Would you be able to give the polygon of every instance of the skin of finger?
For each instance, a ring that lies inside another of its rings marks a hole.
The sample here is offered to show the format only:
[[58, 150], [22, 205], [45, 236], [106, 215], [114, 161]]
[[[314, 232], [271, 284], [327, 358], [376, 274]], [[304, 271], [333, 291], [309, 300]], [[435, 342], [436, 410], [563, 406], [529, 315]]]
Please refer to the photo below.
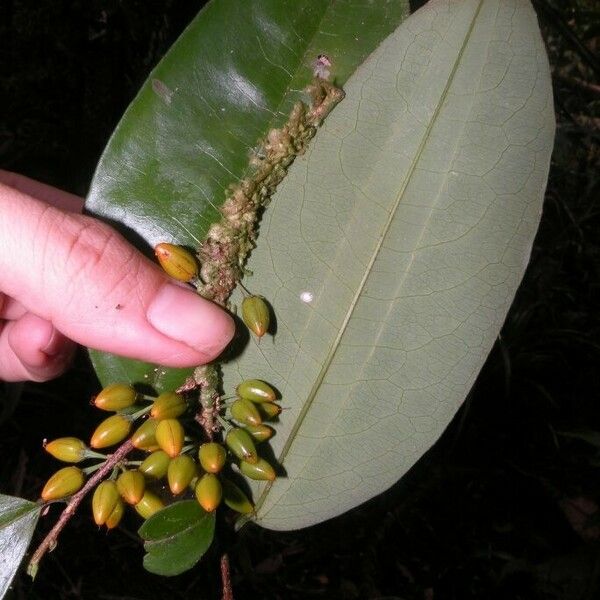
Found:
[[0, 379], [7, 381], [20, 381], [31, 380], [40, 382], [55, 378], [67, 369], [75, 351], [75, 345], [66, 338], [56, 354], [50, 356], [43, 351], [53, 337], [55, 330], [52, 324], [28, 312], [21, 319], [5, 322], [0, 332]]
[[15, 320], [23, 316], [28, 311], [21, 303], [8, 296], [5, 294], [0, 293], [0, 320]]
[[[15, 190], [0, 186], [0, 287], [31, 311], [50, 321], [69, 338], [88, 346], [169, 366], [191, 366], [204, 363], [217, 356], [233, 334], [233, 323], [215, 306], [201, 305], [207, 316], [206, 326], [197, 332], [199, 343], [194, 348], [165, 336], [150, 325], [146, 318], [148, 307], [158, 292], [168, 281], [167, 276], [107, 225], [89, 217], [61, 212]], [[177, 318], [177, 307], [173, 306], [173, 318]]]
[[84, 199], [78, 196], [19, 174], [13, 172], [0, 169], [0, 183], [26, 194], [62, 210], [70, 212], [81, 213], [84, 205]]

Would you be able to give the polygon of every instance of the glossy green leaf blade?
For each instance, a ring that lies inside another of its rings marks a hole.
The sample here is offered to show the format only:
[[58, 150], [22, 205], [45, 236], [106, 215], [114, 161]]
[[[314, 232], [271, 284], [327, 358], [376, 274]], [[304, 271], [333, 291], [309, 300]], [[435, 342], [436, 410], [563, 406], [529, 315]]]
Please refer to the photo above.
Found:
[[23, 499], [0, 494], [0, 598], [4, 597], [20, 565], [29, 544], [39, 517], [41, 507], [37, 504]]
[[[245, 175], [252, 149], [272, 128], [284, 122], [294, 102], [304, 97], [303, 90], [312, 77], [314, 59], [323, 52], [331, 58], [336, 79], [342, 84], [370, 52], [383, 40], [408, 13], [408, 0], [374, 0], [365, 4], [341, 0], [256, 1], [212, 0], [196, 18], [149, 77], [115, 131], [98, 166], [86, 204], [88, 211], [115, 224], [140, 246], [151, 247], [163, 241], [197, 247], [211, 223], [220, 217], [217, 208], [224, 200], [228, 186]], [[92, 351], [94, 366], [103, 384], [118, 380], [149, 383], [160, 390], [181, 385], [190, 371], [168, 371], [158, 379], [152, 366]]]
[[174, 503], [150, 517], [138, 530], [140, 537], [145, 540], [144, 547], [147, 553], [144, 558], [144, 567], [150, 572], [165, 576], [172, 576], [180, 574], [193, 567], [210, 547], [214, 535], [215, 521], [215, 514], [204, 511], [195, 500], [188, 500]]
[[250, 344], [239, 360], [224, 366], [226, 394], [241, 380], [253, 376], [274, 384], [282, 393], [283, 410], [272, 445], [285, 473], [271, 485], [254, 486], [258, 524], [275, 529], [296, 529], [336, 516], [390, 487], [436, 441], [468, 393], [497, 336], [524, 271], [540, 216], [553, 141], [554, 121], [548, 62], [531, 4], [522, 0], [437, 0], [413, 15], [367, 60], [346, 85], [347, 96], [327, 120], [304, 159], [295, 162], [263, 219], [260, 238], [249, 265], [254, 274], [246, 286], [271, 300], [277, 320], [276, 337]]

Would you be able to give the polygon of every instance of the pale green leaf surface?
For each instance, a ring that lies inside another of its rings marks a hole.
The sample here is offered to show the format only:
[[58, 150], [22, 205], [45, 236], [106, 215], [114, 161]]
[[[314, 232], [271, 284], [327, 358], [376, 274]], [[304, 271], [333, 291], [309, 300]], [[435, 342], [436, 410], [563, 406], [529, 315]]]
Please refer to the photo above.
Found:
[[243, 378], [259, 377], [280, 388], [284, 408], [272, 446], [286, 473], [271, 485], [254, 486], [258, 524], [272, 529], [291, 529], [307, 526], [342, 513], [390, 487], [436, 441], [468, 393], [495, 340], [523, 274], [540, 217], [553, 140], [554, 122], [549, 69], [535, 15], [529, 3], [522, 0], [437, 0], [413, 15], [372, 54], [345, 86], [347, 96], [326, 121], [306, 156], [294, 164], [264, 217], [257, 247], [248, 265], [255, 275], [246, 282], [252, 292], [268, 296], [277, 317], [276, 337], [251, 343], [240, 358], [224, 366], [226, 393]]
[[0, 599], [6, 594], [24, 556], [36, 526], [41, 507], [35, 503], [19, 498], [0, 494]]

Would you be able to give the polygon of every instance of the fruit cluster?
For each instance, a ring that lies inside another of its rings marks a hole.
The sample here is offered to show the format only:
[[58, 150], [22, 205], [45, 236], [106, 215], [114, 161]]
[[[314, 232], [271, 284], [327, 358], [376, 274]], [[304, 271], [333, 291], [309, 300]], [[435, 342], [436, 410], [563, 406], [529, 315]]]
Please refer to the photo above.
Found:
[[[108, 477], [102, 481], [100, 475], [91, 501], [95, 523], [111, 529], [116, 526], [122, 518], [126, 504], [132, 505], [143, 518], [148, 518], [179, 496], [193, 493], [204, 510], [211, 513], [223, 502], [233, 510], [243, 514], [250, 514], [254, 509], [248, 497], [232, 480], [234, 470], [251, 479], [273, 481], [276, 475], [272, 466], [257, 454], [256, 444], [268, 440], [275, 431], [263, 422], [275, 419], [281, 411], [272, 387], [259, 379], [250, 379], [238, 384], [236, 398], [216, 401], [217, 431], [207, 433], [197, 426], [196, 420], [202, 417], [202, 409], [198, 398], [193, 399], [173, 391], [162, 392], [157, 398], [138, 393], [130, 384], [118, 383], [107, 386], [92, 401], [98, 409], [115, 413], [97, 425], [88, 445], [78, 438], [64, 437], [45, 444], [45, 449], [54, 457], [64, 462], [77, 464], [87, 460], [96, 460], [95, 464], [85, 468], [72, 465], [61, 469], [51, 476], [41, 492], [42, 501], [48, 502], [74, 495], [84, 486], [86, 476], [104, 468]], [[173, 278], [200, 287], [198, 264], [194, 256], [182, 247], [162, 242], [154, 250], [163, 269]], [[263, 297], [249, 294], [242, 303], [242, 320], [259, 339], [269, 330], [269, 308]], [[130, 447], [146, 454], [141, 460], [132, 460], [128, 457], [118, 461], [97, 451], [124, 442], [128, 437]], [[211, 439], [197, 440], [199, 431]], [[90, 482], [87, 487], [92, 488], [95, 483]]]
[[[255, 444], [269, 439], [275, 432], [262, 422], [275, 418], [281, 412], [273, 389], [263, 381], [254, 379], [242, 382], [237, 389], [237, 398], [229, 400], [220, 398], [218, 369], [213, 365], [200, 365], [180, 390], [199, 391], [195, 399], [168, 391], [155, 398], [144, 397], [127, 384], [114, 384], [104, 389], [94, 401], [98, 408], [116, 412], [96, 428], [88, 445], [74, 437], [60, 438], [44, 445], [50, 454], [61, 460], [75, 464], [91, 459], [100, 459], [96, 464], [83, 468], [72, 465], [57, 471], [43, 487], [42, 500], [48, 502], [72, 496], [62, 515], [33, 555], [27, 571], [33, 576], [43, 555], [55, 546], [58, 535], [88, 492], [95, 488], [92, 504], [96, 524], [114, 528], [122, 518], [126, 504], [132, 504], [142, 517], [149, 518], [163, 507], [167, 496], [175, 497], [193, 491], [201, 507], [212, 514], [222, 501], [235, 511], [244, 514], [253, 513], [254, 507], [243, 491], [231, 481], [236, 471], [251, 479], [273, 481], [276, 475], [272, 466], [258, 455]], [[344, 92], [315, 73], [315, 78], [306, 90], [312, 99], [311, 108], [299, 101], [295, 104], [285, 125], [279, 129], [272, 128], [261, 145], [261, 161], [252, 163], [254, 173], [230, 188], [221, 209], [221, 220], [211, 225], [195, 256], [180, 246], [163, 242], [155, 247], [156, 257], [167, 274], [177, 280], [191, 284], [201, 296], [225, 307], [237, 284], [247, 293], [241, 305], [242, 321], [259, 339], [269, 332], [271, 311], [264, 297], [250, 293], [240, 281], [246, 272], [244, 265], [255, 242], [259, 216], [296, 156], [302, 154], [324, 118], [344, 96]], [[194, 422], [205, 437], [200, 440], [186, 436]], [[129, 453], [134, 449], [148, 454], [141, 461], [130, 460]], [[117, 444], [131, 436], [111, 454], [104, 455], [96, 451]], [[227, 569], [222, 567], [225, 591]], [[167, 521], [172, 513], [168, 510], [162, 513]], [[141, 401], [149, 401], [150, 406], [136, 405]], [[196, 507], [192, 500], [184, 506]], [[142, 419], [133, 433], [134, 423]]]
[[115, 412], [97, 426], [88, 445], [78, 438], [70, 437], [59, 438], [45, 444], [45, 450], [60, 461], [77, 464], [87, 460], [100, 459], [93, 465], [84, 469], [73, 465], [62, 468], [52, 475], [42, 490], [41, 497], [47, 502], [64, 498], [78, 492], [84, 484], [86, 476], [101, 468], [109, 456], [97, 451], [116, 445], [128, 438], [135, 449], [146, 454], [141, 460], [123, 459], [108, 478], [97, 485], [92, 498], [93, 517], [97, 525], [113, 529], [123, 516], [125, 504], [132, 505], [143, 518], [148, 518], [177, 497], [193, 492], [199, 504], [208, 512], [214, 511], [222, 501], [233, 510], [243, 514], [251, 513], [254, 507], [244, 492], [232, 481], [233, 469], [247, 477], [256, 480], [273, 481], [276, 475], [272, 466], [257, 453], [256, 445], [270, 438], [274, 432], [264, 421], [273, 420], [282, 411], [271, 385], [257, 379], [250, 379], [238, 384], [236, 397], [222, 402], [218, 418], [223, 442], [198, 440], [193, 436], [200, 431], [191, 417], [198, 411], [197, 402], [175, 392], [165, 392], [154, 398], [139, 394], [131, 385], [119, 383], [107, 386], [92, 401], [101, 410]]

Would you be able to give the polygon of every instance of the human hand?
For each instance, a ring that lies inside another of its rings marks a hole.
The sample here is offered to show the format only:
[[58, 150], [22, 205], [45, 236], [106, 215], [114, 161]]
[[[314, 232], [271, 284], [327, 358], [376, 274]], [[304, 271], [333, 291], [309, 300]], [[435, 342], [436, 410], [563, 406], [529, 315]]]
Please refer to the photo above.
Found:
[[95, 219], [79, 214], [84, 203], [81, 198], [16, 174], [0, 170], [0, 379], [7, 381], [31, 380], [44, 381], [57, 376], [67, 368], [75, 348], [75, 342], [94, 348], [172, 367], [194, 366], [210, 361], [220, 353], [234, 335], [234, 323], [230, 316], [218, 306], [200, 297], [192, 290], [178, 285], [109, 226]]

